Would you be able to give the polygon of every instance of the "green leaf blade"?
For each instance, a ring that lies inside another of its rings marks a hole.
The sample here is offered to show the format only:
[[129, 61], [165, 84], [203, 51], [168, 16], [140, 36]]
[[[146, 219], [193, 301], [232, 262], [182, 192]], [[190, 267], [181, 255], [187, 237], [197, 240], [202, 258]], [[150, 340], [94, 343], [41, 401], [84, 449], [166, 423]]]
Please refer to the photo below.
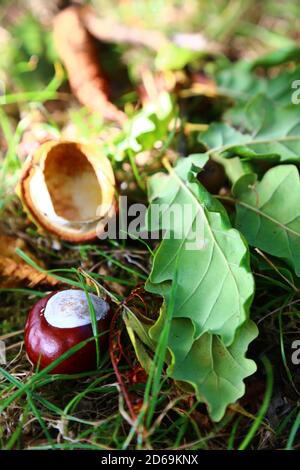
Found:
[[[256, 366], [254, 361], [245, 357], [249, 344], [257, 337], [258, 331], [256, 325], [251, 321], [247, 321], [237, 332], [235, 339], [231, 346], [226, 347], [219, 337], [206, 333], [197, 340], [193, 342], [191, 347], [186, 355], [178, 353], [178, 342], [179, 336], [182, 341], [191, 342], [191, 337], [187, 334], [185, 338], [181, 336], [183, 329], [182, 320], [173, 320], [178, 323], [173, 326], [170, 341], [170, 349], [177, 352], [174, 356], [177, 360], [170, 367], [171, 372], [174, 379], [187, 382], [193, 386], [200, 401], [204, 401], [207, 405], [211, 416], [214, 421], [219, 421], [223, 416], [228, 405], [233, 403], [237, 400], [242, 397], [245, 391], [244, 379], [256, 371]], [[189, 345], [180, 344], [181, 352], [184, 351], [185, 345], [188, 350]]]
[[[225, 344], [229, 344], [233, 341], [236, 328], [243, 324], [247, 318], [254, 291], [254, 281], [250, 271], [247, 246], [238, 231], [231, 227], [226, 212], [219, 202], [212, 198], [197, 180], [189, 181], [187, 172], [180, 165], [168, 176], [167, 192], [160, 193], [159, 197], [153, 199], [153, 204], [158, 201], [172, 210], [172, 205], [191, 208], [189, 220], [184, 221], [186, 233], [186, 238], [173, 239], [165, 237], [156, 252], [151, 273], [147, 283], [147, 289], [154, 293], [161, 293], [162, 284], [167, 285], [172, 282], [175, 270], [175, 264], [178, 263], [177, 287], [174, 295], [176, 308], [172, 317], [191, 319], [195, 326], [195, 338], [199, 337], [206, 332], [221, 335]], [[188, 234], [197, 233], [197, 228], [196, 216], [200, 217], [203, 225], [203, 243], [200, 248], [189, 249]], [[175, 220], [175, 231], [180, 235], [182, 231], [182, 220]], [[168, 229], [163, 219], [161, 223], [161, 229]]]
[[[188, 237], [175, 238], [165, 236], [155, 253], [152, 269], [145, 287], [148, 291], [163, 296], [167, 306], [172, 304], [171, 326], [168, 340], [169, 360], [168, 373], [173, 379], [188, 383], [194, 387], [198, 399], [206, 403], [212, 419], [216, 421], [220, 420], [224, 414], [227, 406], [242, 396], [244, 392], [244, 378], [256, 371], [254, 362], [245, 357], [248, 345], [257, 336], [257, 329], [249, 319], [249, 310], [254, 292], [254, 281], [250, 270], [248, 247], [240, 233], [232, 228], [226, 212], [222, 205], [208, 193], [196, 178], [197, 167], [205, 162], [205, 155], [186, 158], [173, 169], [168, 167], [169, 175], [155, 176], [151, 183], [149, 219], [156, 203], [164, 204], [165, 216], [175, 203], [184, 207], [188, 204], [192, 207], [189, 218], [183, 222], [187, 233], [196, 232], [195, 218], [197, 214], [201, 214], [203, 225], [203, 243], [200, 248], [187, 249]], [[158, 343], [166, 319], [162, 310], [158, 320], [149, 330], [150, 339]], [[154, 228], [169, 230], [171, 225], [162, 216]], [[183, 221], [175, 217], [175, 227], [172, 233], [179, 233]]]
[[249, 101], [243, 109], [238, 109], [238, 115], [235, 116], [235, 107], [232, 111], [233, 115], [233, 124], [239, 126], [239, 130], [226, 123], [212, 123], [207, 130], [199, 136], [199, 141], [206, 145], [209, 154], [221, 157], [229, 158], [238, 156], [248, 160], [264, 159], [282, 163], [300, 163], [300, 118], [298, 108], [294, 105], [290, 105], [282, 107], [275, 107], [273, 102], [263, 95], [258, 95]]
[[256, 181], [255, 175], [245, 175], [237, 182], [233, 189], [234, 195], [237, 201], [236, 227], [244, 234], [249, 244], [286, 261], [294, 270], [297, 276], [300, 276], [300, 215], [299, 211], [300, 189], [299, 173], [295, 165], [282, 165], [273, 168], [266, 173], [260, 182]]

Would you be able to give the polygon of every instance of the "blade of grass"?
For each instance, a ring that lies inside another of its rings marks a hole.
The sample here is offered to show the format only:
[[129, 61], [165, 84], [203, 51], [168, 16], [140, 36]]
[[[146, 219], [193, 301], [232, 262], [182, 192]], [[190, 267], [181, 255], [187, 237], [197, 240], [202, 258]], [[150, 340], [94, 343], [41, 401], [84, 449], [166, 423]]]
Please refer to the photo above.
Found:
[[133, 174], [140, 189], [144, 192], [146, 191], [145, 183], [144, 182], [139, 173], [139, 171], [136, 164], [133, 152], [131, 149], [128, 149], [128, 156], [129, 160], [133, 173]]
[[53, 447], [54, 442], [53, 441], [45, 423], [40, 412], [39, 411], [34, 402], [32, 399], [31, 394], [27, 393], [27, 399], [31, 409], [37, 420], [39, 422], [40, 426], [44, 433], [50, 446]]
[[232, 427], [228, 441], [227, 448], [227, 450], [233, 450], [234, 448], [234, 443], [237, 432], [241, 418], [241, 416], [239, 416], [235, 422]]
[[249, 445], [253, 439], [268, 409], [270, 402], [272, 394], [273, 388], [273, 380], [274, 382], [272, 366], [268, 358], [265, 355], [262, 359], [263, 364], [265, 368], [267, 378], [266, 389], [262, 405], [257, 416], [255, 420], [252, 424], [247, 434], [239, 446], [237, 450], [245, 450]]
[[300, 395], [298, 390], [293, 379], [292, 375], [287, 362], [283, 337], [284, 332], [283, 334], [282, 315], [282, 310], [280, 310], [278, 317], [279, 323], [279, 327], [280, 347], [281, 355], [283, 364], [288, 378], [295, 392], [299, 395]]
[[177, 267], [176, 265], [170, 297], [166, 311], [166, 316], [164, 324], [155, 353], [145, 391], [144, 402], [147, 408], [148, 408], [146, 422], [146, 426], [149, 428], [154, 415], [157, 397], [162, 385], [161, 382], [161, 377], [164, 365], [167, 348], [172, 316], [175, 305], [175, 290], [177, 286]]
[[[36, 382], [43, 377], [47, 376], [48, 373], [62, 362], [67, 359], [76, 352], [83, 348], [89, 341], [94, 341], [94, 337], [91, 337], [75, 345], [46, 367], [42, 370], [38, 372], [34, 375], [26, 382], [20, 386], [20, 388], [9, 397], [5, 399], [0, 407], [0, 413], [2, 413], [5, 409], [8, 406], [15, 400], [31, 389]], [[10, 375], [4, 368], [0, 367], [0, 373], [10, 381]], [[103, 335], [104, 333], [99, 334]]]
[[14, 449], [15, 446], [20, 437], [21, 437], [24, 425], [26, 421], [28, 414], [28, 410], [29, 406], [27, 403], [24, 408], [23, 412], [16, 428], [12, 435], [10, 437], [5, 447], [5, 450], [10, 450]]
[[[36, 417], [40, 425], [43, 430], [48, 442], [52, 444], [52, 439], [48, 430], [44, 422], [40, 413], [36, 407], [31, 397], [31, 395], [30, 391], [27, 391], [26, 395], [27, 397], [27, 401], [33, 413]], [[9, 372], [5, 371], [5, 377], [13, 384], [17, 387], [17, 388], [22, 389], [22, 382], [21, 382], [13, 377]], [[15, 443], [16, 439], [13, 439], [12, 442]]]
[[98, 334], [98, 323], [97, 321], [95, 309], [88, 292], [86, 287], [86, 283], [84, 282], [84, 278], [80, 273], [78, 274], [83, 291], [84, 290], [88, 304], [93, 334], [95, 339], [96, 355], [96, 368], [98, 369], [100, 365], [100, 346]]
[[293, 450], [293, 447], [296, 436], [300, 428], [300, 412], [299, 412], [294, 422], [289, 435], [286, 447], [286, 450]]

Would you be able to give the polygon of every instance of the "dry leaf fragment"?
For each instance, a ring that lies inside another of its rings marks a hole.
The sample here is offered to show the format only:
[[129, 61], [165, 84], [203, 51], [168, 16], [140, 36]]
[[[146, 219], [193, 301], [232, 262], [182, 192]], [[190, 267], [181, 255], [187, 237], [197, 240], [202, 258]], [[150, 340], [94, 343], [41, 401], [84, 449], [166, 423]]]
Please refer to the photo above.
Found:
[[73, 6], [65, 9], [54, 18], [54, 38], [57, 50], [67, 70], [70, 84], [73, 91], [79, 102], [93, 111], [99, 113], [105, 118], [122, 124], [126, 119], [126, 115], [113, 104], [109, 100], [107, 83], [102, 72], [94, 39], [85, 28], [81, 19], [81, 11], [79, 7]]
[[54, 286], [60, 284], [60, 282], [51, 276], [40, 272], [31, 266], [25, 263], [16, 253], [16, 248], [20, 248], [30, 256], [37, 264], [43, 268], [43, 264], [32, 255], [26, 247], [25, 242], [20, 239], [4, 235], [0, 235], [0, 287], [12, 288], [24, 284], [33, 287], [41, 284]]

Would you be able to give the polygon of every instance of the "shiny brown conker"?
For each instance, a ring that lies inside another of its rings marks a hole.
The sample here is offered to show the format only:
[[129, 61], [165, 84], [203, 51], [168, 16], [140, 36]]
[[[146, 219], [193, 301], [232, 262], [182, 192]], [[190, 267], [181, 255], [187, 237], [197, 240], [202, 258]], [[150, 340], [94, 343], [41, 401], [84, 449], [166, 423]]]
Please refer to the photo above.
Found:
[[[25, 328], [25, 347], [29, 360], [40, 370], [46, 367], [74, 346], [94, 336], [92, 327], [90, 311], [86, 293], [82, 290], [69, 289], [54, 292], [39, 300], [32, 308], [28, 316]], [[95, 369], [97, 360], [96, 353], [96, 341], [92, 339], [82, 347], [52, 369], [51, 373], [73, 374]], [[88, 294], [93, 305], [97, 321], [98, 335], [108, 330], [110, 317], [110, 304], [93, 294]], [[104, 351], [107, 346], [107, 334], [99, 336], [100, 351]]]

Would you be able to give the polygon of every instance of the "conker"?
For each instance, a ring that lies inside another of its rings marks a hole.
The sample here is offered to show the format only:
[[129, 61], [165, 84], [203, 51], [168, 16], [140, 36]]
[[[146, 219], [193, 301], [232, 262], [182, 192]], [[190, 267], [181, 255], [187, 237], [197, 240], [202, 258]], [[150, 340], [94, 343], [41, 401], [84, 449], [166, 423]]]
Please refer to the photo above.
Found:
[[[40, 369], [44, 368], [60, 357], [64, 353], [77, 344], [94, 336], [92, 327], [87, 295], [83, 290], [63, 290], [54, 292], [38, 301], [31, 310], [28, 316], [25, 328], [25, 346], [28, 357], [32, 363]], [[79, 350], [53, 368], [50, 373], [62, 373], [67, 374], [78, 373], [95, 369], [97, 360], [95, 340], [90, 340]], [[108, 330], [110, 315], [110, 304], [93, 294], [88, 294], [93, 305], [97, 321], [98, 333], [104, 332]], [[107, 348], [107, 334], [99, 336], [100, 352]]]

